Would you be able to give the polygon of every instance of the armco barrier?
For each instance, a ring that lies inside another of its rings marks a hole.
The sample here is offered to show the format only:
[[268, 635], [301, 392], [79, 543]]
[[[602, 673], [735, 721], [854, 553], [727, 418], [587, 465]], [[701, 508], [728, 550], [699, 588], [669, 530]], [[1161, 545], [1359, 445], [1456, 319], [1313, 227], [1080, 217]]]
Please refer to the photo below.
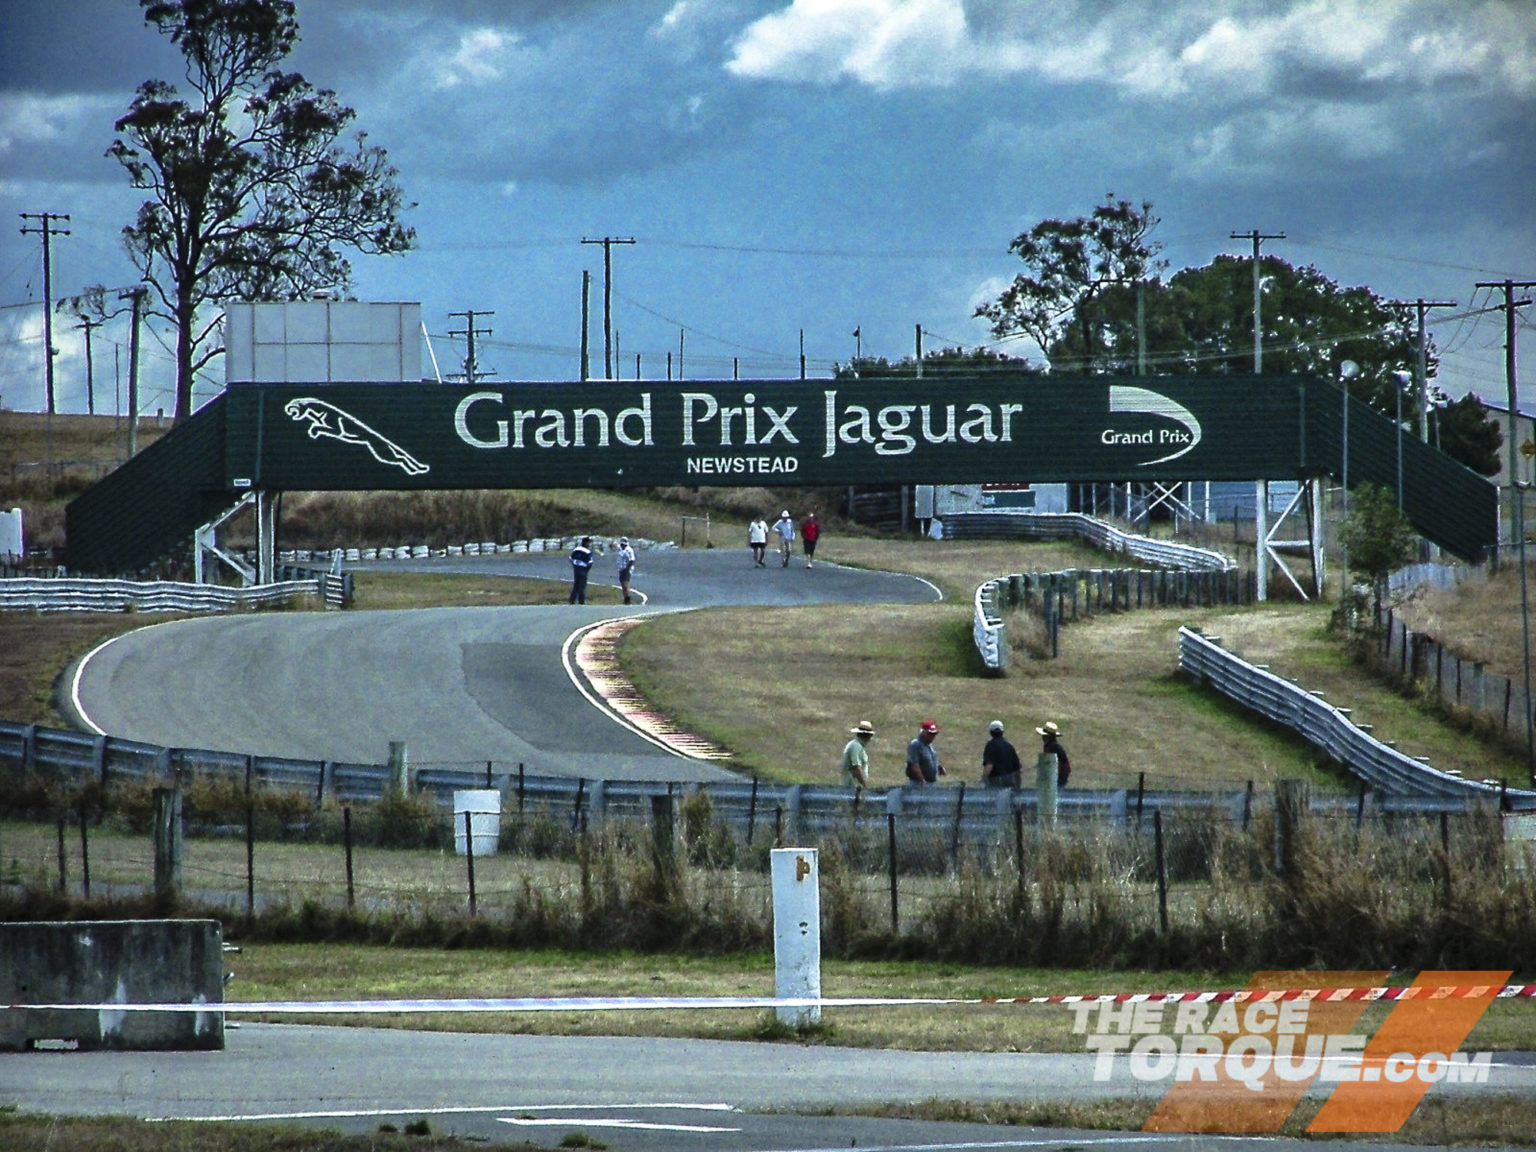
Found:
[[39, 578], [12, 578], [0, 580], [0, 610], [90, 612], [206, 612], [240, 610], [288, 604], [307, 596], [321, 596], [329, 606], [340, 607], [342, 597], [341, 578], [323, 576], [317, 579], [295, 580], [244, 588], [165, 581], [136, 581], [112, 579]]
[[[1210, 550], [1125, 532], [1102, 520], [1078, 513], [979, 512], [950, 514], [942, 520], [945, 538], [1001, 537], [1044, 540], [1081, 538], [1104, 550], [1158, 566], [1160, 570], [1183, 574], [1197, 573], [1210, 582], [1211, 594], [1241, 595], [1241, 582], [1235, 560]], [[1029, 589], [1049, 583], [1053, 589], [1070, 580], [1074, 606], [1077, 602], [1077, 583], [1084, 577], [1097, 578], [1101, 605], [1103, 600], [1103, 581], [1108, 578], [1118, 607], [1121, 585], [1134, 579], [1139, 603], [1143, 579], [1156, 574], [1136, 570], [1116, 569], [1085, 572], [1037, 573], [994, 577], [978, 586], [974, 595], [973, 639], [986, 668], [1002, 671], [1007, 667], [1006, 625], [1000, 610], [1028, 598]], [[1123, 606], [1130, 607], [1129, 594]]]
[[1102, 520], [1079, 513], [990, 512], [950, 513], [942, 519], [944, 538], [1002, 537], [1043, 540], [1080, 538], [1105, 551], [1125, 555], [1145, 563], [1173, 569], [1192, 571], [1223, 571], [1235, 569], [1238, 565], [1231, 558], [1212, 550], [1125, 532]]
[[[924, 826], [946, 847], [992, 842], [1011, 835], [1015, 817], [1033, 823], [1038, 812], [1034, 790], [994, 790], [975, 783], [937, 788], [896, 787], [880, 793], [833, 786], [767, 784], [751, 780], [691, 784], [528, 775], [518, 765], [424, 765], [412, 768], [412, 785], [450, 812], [453, 791], [491, 786], [501, 791], [504, 821], [524, 811], [539, 811], [576, 821], [599, 821], [607, 817], [651, 819], [654, 799], [700, 793], [708, 795], [715, 817], [741, 832], [765, 836], [813, 835], [852, 825], [882, 831], [889, 815]], [[296, 760], [185, 748], [166, 748], [114, 738], [0, 722], [0, 783], [32, 777], [65, 782], [127, 778], [177, 781], [204, 774], [251, 780], [253, 785], [299, 789], [321, 803], [365, 803], [382, 799], [389, 784], [389, 765]], [[1150, 827], [1153, 813], [1204, 812], [1238, 823], [1245, 822], [1255, 797], [1246, 791], [1095, 790], [1072, 788], [1060, 795], [1059, 819], [1107, 821]], [[1396, 788], [1372, 793], [1372, 812], [1455, 812], [1472, 809], [1486, 789], [1450, 789], [1437, 793]], [[1356, 811], [1357, 798], [1318, 796], [1312, 802], [1314, 810]], [[1536, 809], [1536, 793], [1509, 792], [1517, 807]]]
[[1254, 711], [1293, 730], [1351, 770], [1374, 789], [1393, 795], [1448, 799], [1471, 798], [1504, 803], [1516, 809], [1536, 809], [1536, 791], [1504, 788], [1497, 780], [1472, 781], [1452, 772], [1443, 772], [1374, 738], [1367, 729], [1352, 722], [1347, 713], [1294, 683], [1223, 650], [1218, 639], [1184, 626], [1179, 633], [1179, 668]]

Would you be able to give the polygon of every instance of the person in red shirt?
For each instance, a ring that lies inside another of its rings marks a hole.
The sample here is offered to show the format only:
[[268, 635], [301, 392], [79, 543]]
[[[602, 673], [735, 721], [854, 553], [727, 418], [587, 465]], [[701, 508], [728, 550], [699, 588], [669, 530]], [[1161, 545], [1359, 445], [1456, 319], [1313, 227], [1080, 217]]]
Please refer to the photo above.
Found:
[[820, 529], [816, 514], [813, 510], [801, 525], [801, 535], [807, 568], [813, 567], [815, 549], [819, 538]]

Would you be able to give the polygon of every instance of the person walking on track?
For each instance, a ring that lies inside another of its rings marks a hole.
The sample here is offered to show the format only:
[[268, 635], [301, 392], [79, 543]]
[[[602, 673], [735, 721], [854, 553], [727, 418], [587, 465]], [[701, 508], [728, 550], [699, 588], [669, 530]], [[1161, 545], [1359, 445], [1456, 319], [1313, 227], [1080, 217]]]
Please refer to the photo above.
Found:
[[795, 523], [787, 509], [781, 512], [781, 516], [772, 527], [779, 540], [779, 550], [781, 558], [781, 567], [787, 568], [789, 564], [796, 531]]

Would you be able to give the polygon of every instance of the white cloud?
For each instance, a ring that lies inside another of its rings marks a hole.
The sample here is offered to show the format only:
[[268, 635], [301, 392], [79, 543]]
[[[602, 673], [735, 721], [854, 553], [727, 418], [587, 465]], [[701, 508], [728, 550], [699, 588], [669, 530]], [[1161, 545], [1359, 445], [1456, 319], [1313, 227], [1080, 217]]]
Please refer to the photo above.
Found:
[[828, 82], [847, 77], [880, 89], [948, 84], [972, 66], [973, 45], [967, 36], [965, 14], [960, 0], [794, 0], [789, 8], [754, 22], [734, 42], [726, 70], [739, 77]]
[[0, 93], [0, 156], [4, 156], [20, 146], [37, 145], [45, 146], [71, 139], [82, 131], [98, 129], [104, 116], [114, 116], [122, 110], [109, 98], [74, 95], [59, 96], [22, 92], [18, 93]]
[[435, 68], [434, 83], [438, 89], [452, 89], [462, 84], [480, 86], [502, 80], [506, 74], [508, 61], [522, 40], [518, 34], [487, 27], [467, 29], [460, 36], [456, 48]]
[[737, 77], [802, 82], [856, 81], [881, 90], [951, 84], [967, 77], [1017, 76], [1055, 82], [1099, 83], [1134, 97], [1210, 96], [1216, 88], [1229, 99], [1281, 92], [1296, 69], [1341, 85], [1406, 85], [1420, 88], [1453, 78], [1475, 89], [1528, 95], [1536, 90], [1536, 23], [1525, 0], [1294, 0], [1176, 0], [1153, 7], [1138, 0], [1061, 0], [1051, 5], [1023, 5], [1014, 0], [795, 0], [750, 24], [733, 40], [727, 70]]

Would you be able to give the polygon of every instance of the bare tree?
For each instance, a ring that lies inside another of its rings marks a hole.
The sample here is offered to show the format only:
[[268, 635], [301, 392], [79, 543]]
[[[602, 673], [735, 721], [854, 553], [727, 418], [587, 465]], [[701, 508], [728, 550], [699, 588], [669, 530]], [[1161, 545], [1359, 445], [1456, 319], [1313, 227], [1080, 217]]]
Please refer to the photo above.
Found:
[[118, 135], [107, 152], [124, 166], [134, 187], [151, 193], [123, 234], [127, 249], [177, 332], [176, 418], [190, 415], [194, 374], [223, 350], [214, 336], [218, 318], [204, 315], [205, 306], [232, 299], [269, 300], [308, 295], [319, 287], [346, 289], [352, 276], [345, 248], [373, 255], [403, 252], [412, 246], [415, 232], [398, 222], [404, 199], [386, 155], [359, 131], [344, 139], [356, 114], [329, 90], [314, 88], [303, 76], [279, 69], [300, 36], [292, 0], [140, 0], [146, 21], [171, 38], [184, 54], [189, 100], [165, 80], [142, 82], [128, 113], [114, 124]]
[[1090, 215], [1069, 220], [1047, 219], [1013, 239], [1008, 251], [1020, 258], [1026, 267], [995, 300], [978, 306], [974, 315], [990, 320], [993, 334], [1000, 338], [1021, 334], [1030, 337], [1047, 356], [1061, 341], [1066, 325], [1074, 322], [1081, 326], [1081, 346], [1086, 350], [1096, 345], [1092, 335], [1092, 302], [1109, 286], [1130, 284], [1154, 275], [1167, 265], [1156, 257], [1160, 246], [1148, 238], [1159, 222], [1148, 200], [1138, 205], [1110, 194]]

